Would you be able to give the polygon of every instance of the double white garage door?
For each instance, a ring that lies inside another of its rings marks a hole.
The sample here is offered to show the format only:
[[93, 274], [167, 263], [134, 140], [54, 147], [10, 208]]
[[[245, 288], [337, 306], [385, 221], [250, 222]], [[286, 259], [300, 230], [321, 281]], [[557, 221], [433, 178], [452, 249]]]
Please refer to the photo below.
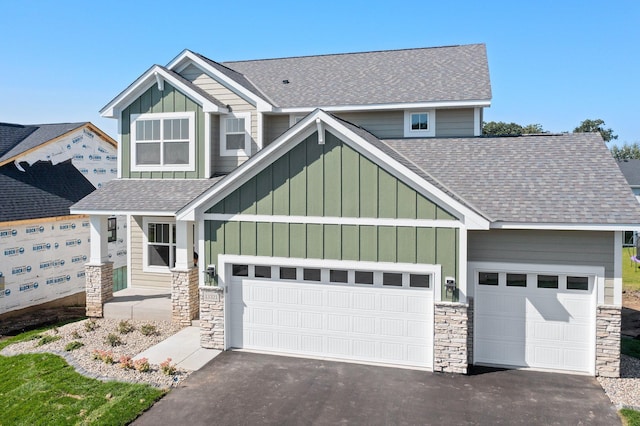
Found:
[[432, 367], [433, 304], [432, 279], [430, 275], [368, 270], [261, 266], [236, 264], [231, 266], [233, 271], [229, 287], [230, 325], [228, 329], [231, 347], [309, 356], [427, 368]]

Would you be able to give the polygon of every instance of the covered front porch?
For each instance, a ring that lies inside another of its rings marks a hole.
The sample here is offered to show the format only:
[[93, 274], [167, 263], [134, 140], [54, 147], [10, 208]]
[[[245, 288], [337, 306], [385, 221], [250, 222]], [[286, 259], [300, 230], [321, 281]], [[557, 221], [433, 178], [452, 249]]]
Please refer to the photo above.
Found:
[[[177, 220], [176, 213], [199, 194], [214, 185], [217, 179], [133, 180], [120, 179], [109, 183], [72, 207], [73, 213], [90, 215], [90, 260], [85, 266], [86, 288], [86, 312], [88, 317], [103, 317], [139, 319], [162, 319], [189, 326], [198, 317], [199, 307], [198, 285], [200, 281], [199, 270], [194, 261], [194, 241], [198, 235], [194, 220]], [[109, 235], [108, 217], [126, 214], [129, 234], [127, 250], [128, 254], [129, 288], [113, 293], [113, 264], [109, 259], [107, 248]], [[154, 278], [161, 277], [161, 286], [153, 282]], [[138, 224], [135, 231], [131, 229], [134, 223]]]

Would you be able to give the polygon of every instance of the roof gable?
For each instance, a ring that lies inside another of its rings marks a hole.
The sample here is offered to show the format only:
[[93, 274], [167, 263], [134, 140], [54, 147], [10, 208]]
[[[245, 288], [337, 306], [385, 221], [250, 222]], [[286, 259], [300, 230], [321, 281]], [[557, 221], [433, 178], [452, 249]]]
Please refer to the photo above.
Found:
[[341, 121], [320, 110], [316, 110], [286, 132], [279, 138], [224, 178], [216, 185], [178, 212], [178, 219], [194, 219], [197, 211], [203, 213], [239, 188], [315, 133], [326, 130], [339, 139], [355, 152], [363, 156], [425, 198], [431, 201], [454, 216], [470, 229], [488, 229], [489, 223], [486, 219], [473, 210], [454, 199], [441, 189], [428, 182], [378, 149], [361, 136], [355, 133]]
[[157, 84], [161, 90], [165, 80], [200, 105], [205, 112], [227, 112], [226, 107], [219, 101], [197, 86], [175, 72], [159, 65], [154, 65], [99, 111], [103, 117], [117, 118], [119, 112], [126, 108], [151, 87], [152, 85]]
[[256, 215], [332, 217], [443, 220], [456, 220], [453, 216], [358, 152], [329, 132], [325, 137], [324, 144], [318, 144], [318, 133], [310, 135], [212, 207], [205, 213], [229, 215], [245, 214]]

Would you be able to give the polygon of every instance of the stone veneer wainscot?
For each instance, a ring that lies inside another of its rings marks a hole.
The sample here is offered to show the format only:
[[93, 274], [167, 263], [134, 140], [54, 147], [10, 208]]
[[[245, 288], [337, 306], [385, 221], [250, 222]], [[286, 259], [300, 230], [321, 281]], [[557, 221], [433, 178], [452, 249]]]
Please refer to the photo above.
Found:
[[215, 286], [200, 286], [200, 315], [201, 347], [209, 349], [213, 349], [224, 350], [224, 288]]
[[85, 267], [86, 283], [86, 315], [89, 317], [103, 317], [103, 304], [113, 297], [113, 262], [106, 262], [98, 265], [87, 264]]
[[604, 377], [620, 377], [620, 346], [621, 324], [621, 307], [604, 305], [597, 308], [596, 325], [596, 375]]

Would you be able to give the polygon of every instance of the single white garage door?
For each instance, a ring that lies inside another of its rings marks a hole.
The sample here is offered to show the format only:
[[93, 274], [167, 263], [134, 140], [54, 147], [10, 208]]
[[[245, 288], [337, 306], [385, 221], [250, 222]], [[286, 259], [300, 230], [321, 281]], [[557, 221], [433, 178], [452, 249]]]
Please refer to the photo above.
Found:
[[230, 327], [230, 347], [310, 356], [428, 368], [432, 367], [433, 306], [431, 275], [348, 270], [311, 269], [271, 266], [233, 265], [234, 272], [229, 287]]
[[594, 277], [586, 275], [521, 273], [517, 272], [497, 272], [489, 270], [480, 270], [475, 274], [476, 282], [474, 363], [487, 364], [588, 373], [593, 375], [595, 366], [595, 306]]

